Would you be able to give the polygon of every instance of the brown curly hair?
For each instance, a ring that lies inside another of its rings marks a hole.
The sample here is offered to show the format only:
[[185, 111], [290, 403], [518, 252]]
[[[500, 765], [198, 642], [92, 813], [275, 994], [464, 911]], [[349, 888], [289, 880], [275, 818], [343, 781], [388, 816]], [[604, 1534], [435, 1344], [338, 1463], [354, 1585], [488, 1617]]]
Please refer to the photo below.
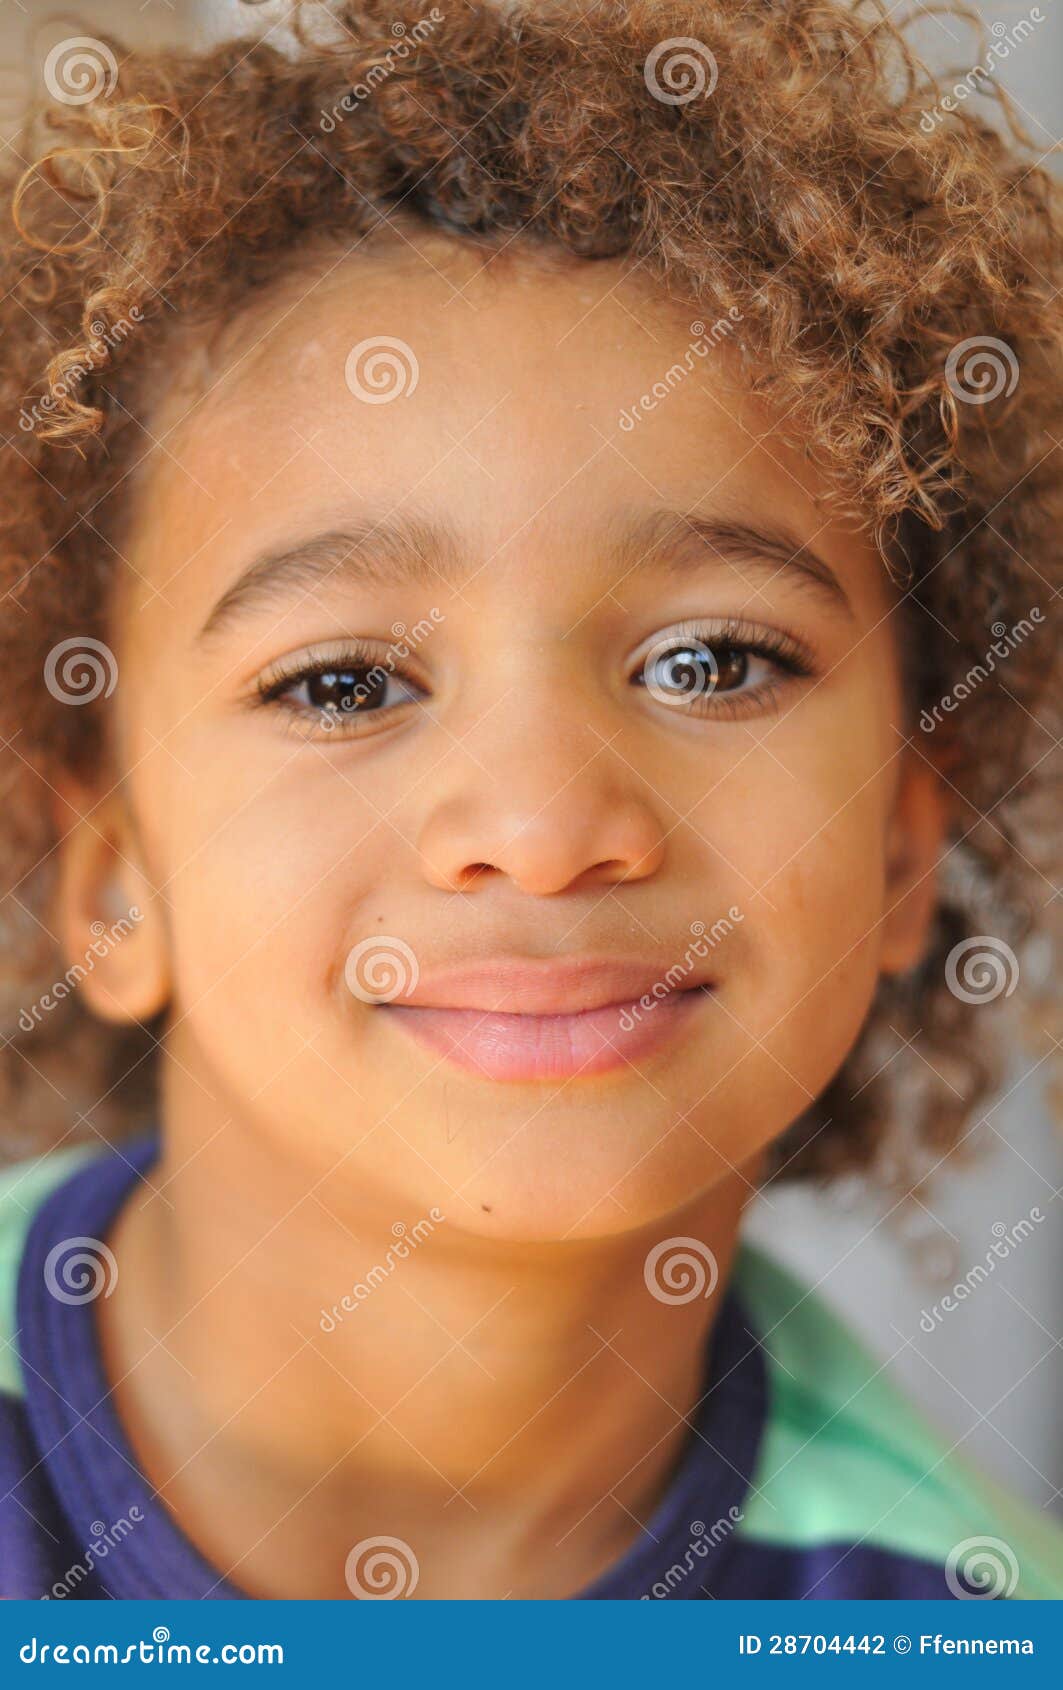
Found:
[[820, 468], [834, 508], [866, 525], [904, 596], [912, 747], [939, 763], [957, 804], [930, 947], [918, 970], [881, 983], [858, 1042], [834, 1081], [775, 1147], [772, 1171], [783, 1178], [873, 1169], [882, 1182], [906, 1182], [959, 1143], [1000, 1078], [1012, 1020], [998, 973], [1022, 959], [1022, 1000], [1038, 1066], [1053, 1043], [1044, 950], [1056, 863], [1059, 660], [1051, 625], [1063, 580], [1060, 444], [1063, 421], [1062, 253], [1059, 191], [998, 91], [999, 124], [946, 96], [882, 5], [818, 0], [606, 0], [593, 6], [453, 0], [444, 13], [402, 0], [321, 7], [295, 2], [290, 39], [230, 42], [201, 54], [100, 49], [98, 98], [54, 101], [27, 118], [21, 165], [4, 173], [0, 273], [5, 494], [0, 520], [2, 716], [5, 857], [2, 1112], [8, 1147], [21, 1119], [49, 1143], [80, 1121], [111, 1137], [150, 1110], [160, 1024], [123, 1031], [92, 1021], [74, 994], [28, 1038], [18, 1031], [18, 1010], [61, 970], [47, 920], [58, 842], [46, 802], [58, 769], [91, 770], [106, 749], [104, 704], [71, 711], [55, 701], [43, 678], [58, 641], [102, 632], [130, 475], [150, 449], [150, 386], [164, 368], [175, 324], [223, 319], [318, 237], [353, 241], [396, 208], [461, 238], [499, 246], [515, 239], [586, 261], [622, 255], [703, 317], [733, 313], [749, 385], [775, 405], [782, 434]]

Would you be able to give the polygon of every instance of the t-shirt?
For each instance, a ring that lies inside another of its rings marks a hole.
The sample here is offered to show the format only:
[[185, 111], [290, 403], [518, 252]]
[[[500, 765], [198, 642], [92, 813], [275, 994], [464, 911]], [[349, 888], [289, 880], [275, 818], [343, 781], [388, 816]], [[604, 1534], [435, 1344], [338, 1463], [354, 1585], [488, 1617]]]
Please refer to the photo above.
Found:
[[[1063, 1598], [1063, 1527], [968, 1467], [884, 1377], [883, 1368], [823, 1300], [768, 1255], [743, 1241], [721, 1300], [700, 1397], [676, 1468], [655, 1510], [625, 1553], [572, 1599]], [[19, 1164], [0, 1173], [0, 1596], [11, 1598], [247, 1599], [184, 1533], [141, 1471], [109, 1390], [97, 1340], [94, 1300], [108, 1269], [105, 1241], [113, 1218], [158, 1154], [158, 1139], [149, 1133], [117, 1150], [78, 1147]]]

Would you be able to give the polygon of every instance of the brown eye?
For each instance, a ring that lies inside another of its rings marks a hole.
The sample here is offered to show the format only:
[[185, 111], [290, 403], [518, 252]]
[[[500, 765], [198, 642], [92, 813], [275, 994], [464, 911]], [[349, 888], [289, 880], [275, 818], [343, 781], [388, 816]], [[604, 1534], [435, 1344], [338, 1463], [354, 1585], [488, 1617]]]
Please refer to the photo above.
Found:
[[361, 728], [368, 730], [370, 722], [383, 725], [398, 706], [422, 700], [426, 695], [421, 687], [390, 661], [375, 661], [371, 652], [352, 647], [349, 653], [312, 661], [296, 662], [271, 678], [263, 677], [258, 684], [259, 701], [305, 723], [311, 731], [345, 729], [356, 732]]
[[734, 646], [715, 646], [710, 650], [696, 642], [686, 646], [678, 646], [664, 658], [658, 660], [658, 684], [680, 696], [696, 696], [711, 691], [725, 691], [744, 682], [749, 674], [749, 652]]
[[717, 628], [698, 629], [678, 627], [658, 637], [643, 657], [640, 668], [630, 676], [630, 684], [643, 688], [655, 702], [685, 715], [724, 720], [774, 711], [788, 685], [815, 674], [815, 662], [793, 635], [730, 618]]
[[743, 684], [748, 679], [750, 663], [750, 653], [746, 650], [731, 646], [716, 647], [716, 678], [713, 690], [724, 691]]
[[691, 700], [712, 693], [727, 691], [745, 683], [750, 671], [750, 652], [745, 648], [724, 643], [709, 645], [699, 640], [679, 641], [665, 649], [657, 648], [647, 656], [639, 680], [655, 696], [665, 702]]
[[380, 708], [385, 701], [389, 676], [380, 669], [346, 668], [324, 671], [307, 677], [305, 683], [308, 706], [319, 711], [328, 711], [341, 716], [348, 716], [357, 712], [369, 712]]

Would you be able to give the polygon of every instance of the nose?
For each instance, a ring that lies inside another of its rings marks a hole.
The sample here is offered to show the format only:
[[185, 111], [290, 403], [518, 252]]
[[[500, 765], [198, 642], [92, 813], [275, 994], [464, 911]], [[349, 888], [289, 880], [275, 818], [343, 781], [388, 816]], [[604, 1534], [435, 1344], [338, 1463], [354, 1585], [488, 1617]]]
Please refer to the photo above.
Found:
[[610, 749], [607, 740], [569, 722], [531, 723], [523, 730], [510, 719], [506, 735], [476, 748], [476, 758], [462, 765], [472, 772], [459, 788], [442, 795], [423, 827], [419, 847], [424, 874], [432, 885], [449, 891], [468, 891], [485, 879], [506, 876], [522, 892], [542, 896], [647, 879], [657, 873], [664, 859], [666, 829], [654, 810], [652, 790]]

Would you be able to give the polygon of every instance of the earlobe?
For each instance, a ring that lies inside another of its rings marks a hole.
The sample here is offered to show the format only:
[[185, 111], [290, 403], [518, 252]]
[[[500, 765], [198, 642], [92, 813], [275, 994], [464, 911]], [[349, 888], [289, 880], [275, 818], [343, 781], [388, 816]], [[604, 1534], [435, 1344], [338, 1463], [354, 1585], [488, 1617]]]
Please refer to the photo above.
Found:
[[146, 872], [123, 798], [117, 791], [96, 803], [86, 791], [68, 785], [56, 800], [53, 811], [59, 835], [59, 868], [55, 915], [68, 969], [88, 1007], [104, 1020], [118, 1023], [147, 1022], [165, 1008], [171, 992], [168, 937], [162, 903]]
[[885, 913], [881, 928], [880, 970], [887, 975], [902, 974], [918, 966], [925, 953], [938, 897], [937, 866], [944, 845], [950, 811], [947, 789], [934, 765], [908, 751], [904, 755], [893, 811], [888, 826], [885, 862]]

